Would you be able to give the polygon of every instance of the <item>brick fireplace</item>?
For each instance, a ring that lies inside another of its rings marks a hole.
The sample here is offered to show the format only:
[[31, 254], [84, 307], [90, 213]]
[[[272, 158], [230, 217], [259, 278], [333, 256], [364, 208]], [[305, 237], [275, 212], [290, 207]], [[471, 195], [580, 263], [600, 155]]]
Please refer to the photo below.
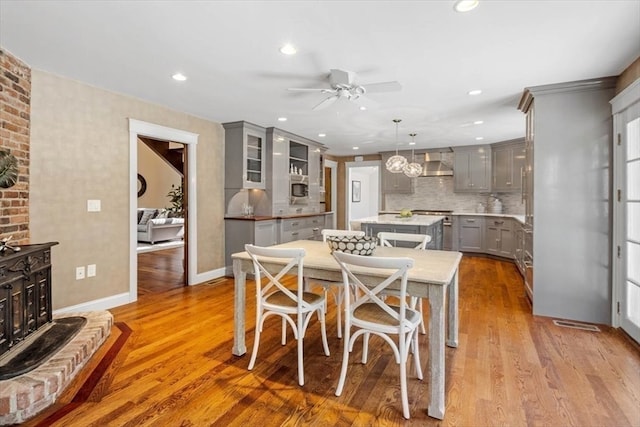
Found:
[[8, 151], [18, 159], [19, 173], [18, 181], [12, 188], [0, 188], [0, 239], [11, 236], [14, 244], [25, 244], [29, 242], [29, 169], [30, 147], [30, 114], [31, 92], [31, 69], [19, 59], [0, 47], [0, 150]]

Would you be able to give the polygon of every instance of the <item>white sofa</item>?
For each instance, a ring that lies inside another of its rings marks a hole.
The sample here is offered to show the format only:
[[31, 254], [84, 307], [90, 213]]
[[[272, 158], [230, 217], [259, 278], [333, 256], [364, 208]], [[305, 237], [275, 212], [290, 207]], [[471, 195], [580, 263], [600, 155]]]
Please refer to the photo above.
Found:
[[157, 242], [176, 239], [184, 237], [184, 218], [170, 218], [158, 217], [161, 213], [162, 209], [146, 208], [138, 208], [137, 240], [141, 242], [147, 242], [153, 244]]

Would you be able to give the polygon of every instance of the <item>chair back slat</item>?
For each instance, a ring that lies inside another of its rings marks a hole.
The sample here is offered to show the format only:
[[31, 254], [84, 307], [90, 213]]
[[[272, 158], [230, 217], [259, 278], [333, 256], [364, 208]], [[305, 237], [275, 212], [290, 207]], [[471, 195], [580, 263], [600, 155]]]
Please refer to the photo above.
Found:
[[[353, 286], [356, 290], [353, 305], [349, 300], [350, 296], [346, 292], [345, 299], [345, 305], [355, 308], [370, 303], [374, 303], [398, 322], [399, 326], [406, 322], [406, 291], [408, 270], [413, 267], [414, 261], [410, 258], [402, 257], [398, 258], [361, 256], [334, 251], [333, 256], [341, 267], [345, 286]], [[399, 280], [400, 287], [399, 310], [394, 310], [386, 300], [380, 297], [389, 286]], [[373, 270], [379, 270], [384, 272], [386, 276], [375, 285], [369, 283], [365, 284], [358, 276], [363, 272], [356, 267], [365, 267], [369, 273]]]
[[[306, 253], [304, 249], [300, 248], [274, 248], [262, 247], [246, 244], [245, 249], [253, 261], [257, 296], [261, 297], [273, 292], [277, 292], [272, 288], [276, 288], [297, 304], [299, 300], [301, 308], [308, 308], [309, 304], [304, 301], [303, 297], [303, 259]], [[294, 267], [298, 267], [296, 273], [297, 281], [296, 294], [281, 282], [283, 277], [291, 271]], [[274, 275], [265, 267], [264, 263], [268, 263], [270, 259], [289, 259], [289, 262]], [[267, 279], [268, 283], [262, 284], [261, 274]]]
[[401, 242], [413, 242], [418, 244], [413, 249], [422, 250], [426, 250], [426, 246], [431, 240], [431, 236], [423, 234], [400, 233], [390, 232], [378, 232], [378, 239], [381, 246], [393, 247], [390, 241]]

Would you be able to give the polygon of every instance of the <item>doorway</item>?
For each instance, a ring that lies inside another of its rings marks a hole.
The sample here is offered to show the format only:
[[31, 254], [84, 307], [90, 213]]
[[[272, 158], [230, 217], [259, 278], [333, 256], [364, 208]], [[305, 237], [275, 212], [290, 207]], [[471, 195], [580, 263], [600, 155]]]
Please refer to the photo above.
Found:
[[129, 155], [130, 193], [129, 212], [130, 236], [129, 240], [130, 254], [129, 287], [129, 302], [136, 301], [138, 296], [137, 281], [138, 277], [137, 236], [138, 161], [138, 137], [146, 137], [163, 141], [171, 141], [185, 145], [184, 192], [184, 233], [185, 237], [184, 254], [184, 274], [186, 285], [196, 284], [197, 268], [197, 205], [196, 168], [198, 135], [193, 133], [133, 119], [129, 119], [129, 132], [130, 148]]
[[[138, 137], [138, 178], [143, 184], [138, 191], [138, 224], [138, 241], [137, 245], [138, 259], [138, 296], [174, 289], [186, 285], [184, 262], [186, 258], [185, 249], [186, 237], [184, 231], [187, 226], [184, 211], [184, 174], [186, 167], [186, 155], [187, 145], [145, 137]], [[153, 217], [148, 217], [150, 212], [154, 212]]]
[[640, 265], [638, 261], [640, 257], [640, 95], [640, 78], [612, 100], [615, 127], [614, 162], [614, 221], [613, 258], [614, 314], [613, 324], [620, 327], [636, 341], [640, 343]]
[[352, 220], [378, 215], [380, 206], [380, 161], [363, 161], [359, 162], [346, 162], [346, 187], [345, 192], [347, 199], [345, 204], [346, 208], [346, 228], [351, 229], [350, 224]]

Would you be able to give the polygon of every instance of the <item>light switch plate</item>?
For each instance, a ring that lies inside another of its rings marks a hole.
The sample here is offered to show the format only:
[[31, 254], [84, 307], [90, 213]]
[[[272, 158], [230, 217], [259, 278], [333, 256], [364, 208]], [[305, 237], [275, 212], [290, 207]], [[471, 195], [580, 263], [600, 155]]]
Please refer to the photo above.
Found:
[[97, 212], [101, 211], [101, 200], [87, 200], [87, 211], [90, 212]]

